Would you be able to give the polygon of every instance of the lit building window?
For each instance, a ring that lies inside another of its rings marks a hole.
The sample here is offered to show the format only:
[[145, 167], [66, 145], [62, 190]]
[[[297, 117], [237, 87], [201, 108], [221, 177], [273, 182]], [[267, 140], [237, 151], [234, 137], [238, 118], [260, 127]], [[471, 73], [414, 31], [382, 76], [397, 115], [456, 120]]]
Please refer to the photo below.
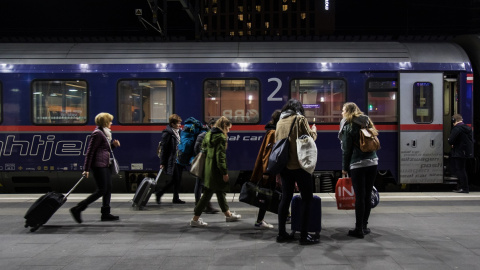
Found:
[[208, 14], [209, 12], [209, 8], [207, 8], [209, 7], [205, 8], [205, 13]]
[[256, 11], [259, 12], [261, 12], [261, 6], [259, 5], [256, 6]]
[[239, 36], [243, 36], [243, 31], [239, 31], [238, 34]]
[[287, 11], [288, 9], [288, 5], [282, 5], [282, 9], [283, 11]]
[[306, 13], [301, 13], [300, 15], [301, 19], [305, 19], [306, 17]]
[[265, 28], [267, 28], [268, 30], [269, 26], [269, 22], [265, 22]]
[[290, 2], [295, 3], [296, 3], [296, 0], [293, 0]]
[[284, 3], [288, 2], [286, 1], [288, 0], [283, 0]]
[[238, 20], [241, 21], [243, 21], [243, 14], [239, 14], [238, 16]]
[[243, 12], [243, 6], [238, 6], [238, 10], [239, 12]]
[[251, 22], [248, 22], [247, 25], [248, 29], [251, 29]]
[[217, 14], [217, 7], [213, 7], [212, 10], [214, 14]]
[[234, 30], [233, 32], [232, 30], [230, 33], [230, 36], [234, 36], [235, 34]]
[[204, 24], [204, 29], [206, 32], [208, 28], [207, 24]]
[[212, 2], [213, 4], [217, 4], [217, 0], [213, 0]]

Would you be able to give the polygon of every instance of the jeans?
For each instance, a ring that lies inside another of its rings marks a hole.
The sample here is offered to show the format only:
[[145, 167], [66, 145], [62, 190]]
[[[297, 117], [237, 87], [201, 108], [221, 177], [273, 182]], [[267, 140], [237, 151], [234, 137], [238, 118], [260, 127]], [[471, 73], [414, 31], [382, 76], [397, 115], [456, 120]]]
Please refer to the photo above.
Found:
[[356, 228], [361, 229], [367, 225], [371, 210], [371, 193], [374, 184], [377, 171], [377, 166], [375, 165], [350, 170], [351, 177], [356, 199], [355, 204]]

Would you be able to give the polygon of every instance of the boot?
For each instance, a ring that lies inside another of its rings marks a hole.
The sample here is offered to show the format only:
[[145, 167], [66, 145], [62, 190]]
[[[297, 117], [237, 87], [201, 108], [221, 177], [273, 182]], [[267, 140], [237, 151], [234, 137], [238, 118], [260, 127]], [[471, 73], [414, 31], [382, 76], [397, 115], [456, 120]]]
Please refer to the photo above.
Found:
[[370, 233], [372, 231], [368, 228], [367, 227], [368, 222], [365, 222], [363, 226], [363, 231], [364, 235], [366, 235]]
[[74, 220], [78, 223], [82, 223], [83, 221], [81, 217], [81, 212], [87, 208], [78, 205], [76, 206], [71, 208], [70, 211], [71, 214]]
[[364, 235], [363, 228], [357, 224], [356, 225], [355, 229], [349, 230], [348, 232], [348, 236], [350, 236], [362, 239], [364, 238]]
[[119, 216], [115, 216], [110, 214], [110, 207], [101, 207], [101, 221], [115, 221], [119, 220]]

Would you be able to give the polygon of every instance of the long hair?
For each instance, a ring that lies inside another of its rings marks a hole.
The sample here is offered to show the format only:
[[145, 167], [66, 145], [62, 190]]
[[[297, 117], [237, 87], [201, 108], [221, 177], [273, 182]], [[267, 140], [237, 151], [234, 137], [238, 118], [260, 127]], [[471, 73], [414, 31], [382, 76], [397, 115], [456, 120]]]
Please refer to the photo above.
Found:
[[298, 100], [291, 98], [293, 99], [288, 100], [286, 104], [283, 107], [281, 111], [282, 112], [284, 112], [288, 110], [291, 110], [295, 112], [299, 113], [304, 116], [305, 114], [305, 112], [302, 103]]
[[[348, 123], [351, 123], [353, 120], [353, 118], [358, 117], [362, 115], [365, 115], [355, 103], [351, 102], [348, 102], [344, 104], [343, 108], [344, 112], [345, 110], [344, 117]], [[372, 128], [376, 129], [373, 123], [369, 117], [367, 116], [369, 121], [368, 122], [368, 128]]]
[[280, 118], [281, 112], [282, 111], [278, 109], [274, 111], [271, 116], [271, 120], [267, 123], [275, 126], [276, 126], [276, 125]]
[[230, 120], [226, 117], [225, 116], [221, 116], [216, 122], [214, 126], [220, 129], [224, 134], [227, 138], [227, 128], [232, 126], [232, 124]]

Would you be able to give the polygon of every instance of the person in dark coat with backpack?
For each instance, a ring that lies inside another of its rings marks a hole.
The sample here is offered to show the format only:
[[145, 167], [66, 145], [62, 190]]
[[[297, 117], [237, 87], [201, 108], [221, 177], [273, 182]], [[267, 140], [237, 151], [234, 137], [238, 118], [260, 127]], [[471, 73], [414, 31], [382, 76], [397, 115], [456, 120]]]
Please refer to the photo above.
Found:
[[162, 139], [160, 143], [161, 147], [160, 154], [160, 169], [163, 169], [167, 175], [172, 175], [171, 180], [161, 189], [156, 192], [156, 202], [160, 205], [161, 198], [167, 189], [173, 186], [173, 198], [172, 203], [177, 204], [183, 204], [186, 202], [179, 198], [179, 193], [181, 182], [181, 176], [184, 166], [176, 162], [177, 150], [180, 143], [181, 125], [182, 119], [176, 114], [172, 114], [169, 118], [169, 125], [162, 132]]
[[370, 118], [363, 113], [356, 104], [352, 102], [344, 103], [342, 111], [343, 118], [340, 124], [339, 139], [341, 140], [342, 158], [342, 173], [344, 177], [348, 174], [350, 174], [356, 198], [355, 203], [355, 213], [356, 219], [355, 228], [348, 231], [348, 236], [359, 238], [364, 238], [364, 234], [369, 234], [370, 230], [367, 226], [371, 210], [371, 193], [377, 172], [378, 158], [375, 151], [371, 152], [362, 152], [359, 145], [360, 139], [360, 129], [366, 127], [371, 128], [375, 128]]
[[452, 148], [451, 151], [451, 157], [453, 161], [454, 167], [454, 171], [458, 179], [458, 184], [457, 189], [453, 192], [462, 193], [469, 193], [468, 178], [466, 172], [466, 163], [467, 159], [473, 157], [473, 147], [472, 132], [472, 128], [467, 125], [463, 122], [463, 117], [459, 114], [455, 114], [452, 118], [453, 124], [454, 126], [451, 131], [448, 141]]

